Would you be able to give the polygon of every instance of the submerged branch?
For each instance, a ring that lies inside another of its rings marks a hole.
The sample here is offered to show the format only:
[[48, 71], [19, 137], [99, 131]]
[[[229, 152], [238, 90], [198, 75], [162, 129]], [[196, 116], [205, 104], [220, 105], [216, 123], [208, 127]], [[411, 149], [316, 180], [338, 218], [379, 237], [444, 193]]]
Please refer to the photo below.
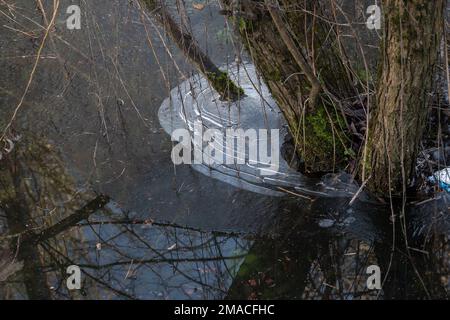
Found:
[[88, 219], [90, 215], [94, 213], [98, 210], [104, 207], [110, 200], [108, 196], [100, 195], [91, 201], [86, 205], [71, 215], [52, 226], [44, 230], [38, 234], [33, 235], [27, 240], [31, 240], [33, 242], [42, 242], [47, 240], [56, 236], [62, 232], [74, 226], [81, 221]]

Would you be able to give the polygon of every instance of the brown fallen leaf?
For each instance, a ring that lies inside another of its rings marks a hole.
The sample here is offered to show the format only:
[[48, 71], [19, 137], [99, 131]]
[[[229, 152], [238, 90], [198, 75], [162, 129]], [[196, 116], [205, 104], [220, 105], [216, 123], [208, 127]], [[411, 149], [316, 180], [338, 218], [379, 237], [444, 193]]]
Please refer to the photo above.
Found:
[[200, 11], [203, 10], [205, 7], [205, 5], [201, 3], [193, 3], [194, 10], [195, 9]]

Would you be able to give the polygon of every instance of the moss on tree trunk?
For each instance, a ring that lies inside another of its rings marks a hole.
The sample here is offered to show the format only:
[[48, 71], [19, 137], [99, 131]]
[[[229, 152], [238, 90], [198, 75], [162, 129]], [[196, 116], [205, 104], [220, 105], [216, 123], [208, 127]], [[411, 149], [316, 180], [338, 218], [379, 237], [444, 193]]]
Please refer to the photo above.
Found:
[[172, 40], [196, 68], [201, 73], [205, 76], [212, 87], [216, 90], [223, 100], [229, 100], [234, 101], [240, 99], [244, 94], [244, 90], [234, 83], [226, 72], [220, 70], [201, 49], [192, 35], [185, 32], [182, 29], [171, 16], [166, 7], [164, 1], [158, 0], [140, 0], [143, 6], [151, 13], [164, 28], [166, 32]]
[[[290, 52], [273, 21], [264, 1], [241, 1], [221, 0], [231, 21], [236, 27], [248, 52], [284, 115], [297, 147], [296, 151], [304, 162], [306, 170], [311, 172], [324, 171], [331, 171], [339, 167], [344, 167], [348, 159], [349, 140], [346, 136], [345, 122], [340, 111], [321, 90], [314, 109], [307, 103], [311, 88], [311, 83]], [[326, 84], [329, 91], [338, 98], [346, 98], [356, 94], [349, 75], [339, 55], [333, 26], [300, 10], [282, 9], [303, 6], [308, 11], [322, 11], [318, 0], [310, 0], [300, 3], [295, 0], [282, 0], [278, 2], [281, 8], [280, 14], [292, 39], [303, 58], [309, 63], [320, 83]]]

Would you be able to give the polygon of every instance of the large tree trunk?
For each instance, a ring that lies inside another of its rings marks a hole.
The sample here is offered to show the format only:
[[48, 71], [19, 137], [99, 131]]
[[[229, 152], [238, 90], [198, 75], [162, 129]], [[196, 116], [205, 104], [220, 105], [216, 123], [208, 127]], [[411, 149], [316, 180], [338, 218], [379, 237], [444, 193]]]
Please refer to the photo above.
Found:
[[402, 193], [413, 172], [419, 141], [423, 133], [428, 110], [429, 93], [431, 89], [434, 66], [436, 62], [441, 41], [443, 26], [444, 0], [431, 1], [427, 0], [385, 0], [382, 2], [385, 22], [385, 30], [383, 38], [377, 96], [377, 106], [371, 116], [369, 133], [368, 156], [365, 163], [365, 177], [371, 176], [368, 185], [373, 192], [385, 195]]
[[[357, 95], [348, 69], [342, 59], [343, 55], [336, 40], [335, 26], [315, 17], [309, 12], [315, 12], [317, 16], [324, 13], [318, 0], [299, 1], [295, 0], [264, 1], [242, 0], [222, 0], [225, 11], [230, 17], [230, 21], [235, 25], [249, 54], [277, 102], [287, 121], [292, 135], [297, 146], [297, 153], [305, 163], [305, 170], [310, 171], [330, 171], [348, 162], [345, 155], [351, 144], [347, 136], [344, 116], [340, 107], [332, 103], [329, 97], [333, 96], [343, 99]], [[311, 75], [310, 71], [321, 86], [318, 97]], [[305, 70], [303, 63], [307, 63], [310, 70]]]

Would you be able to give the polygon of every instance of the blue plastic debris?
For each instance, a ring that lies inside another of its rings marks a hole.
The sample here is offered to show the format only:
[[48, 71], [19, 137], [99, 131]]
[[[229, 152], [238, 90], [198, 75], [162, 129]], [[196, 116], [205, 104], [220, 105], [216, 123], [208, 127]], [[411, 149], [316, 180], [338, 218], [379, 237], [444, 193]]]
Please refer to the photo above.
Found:
[[440, 188], [450, 193], [450, 168], [446, 168], [444, 169], [436, 172], [428, 179], [433, 183], [438, 183]]

